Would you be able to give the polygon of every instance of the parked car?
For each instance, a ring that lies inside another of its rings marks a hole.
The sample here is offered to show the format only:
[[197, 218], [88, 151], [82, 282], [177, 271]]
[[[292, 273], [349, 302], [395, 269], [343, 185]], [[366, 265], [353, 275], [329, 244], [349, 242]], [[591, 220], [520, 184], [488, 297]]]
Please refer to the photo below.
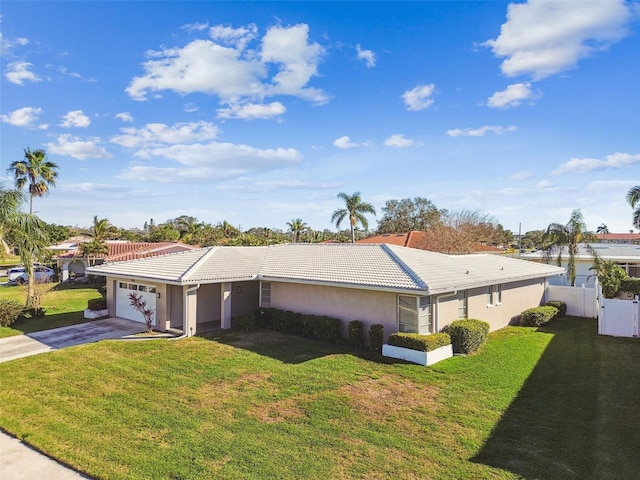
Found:
[[[18, 266], [8, 270], [7, 272], [9, 283], [13, 283], [21, 285], [28, 281], [28, 275], [24, 266]], [[33, 269], [36, 282], [49, 282], [55, 276], [55, 271], [48, 267], [39, 264], [35, 264]]]

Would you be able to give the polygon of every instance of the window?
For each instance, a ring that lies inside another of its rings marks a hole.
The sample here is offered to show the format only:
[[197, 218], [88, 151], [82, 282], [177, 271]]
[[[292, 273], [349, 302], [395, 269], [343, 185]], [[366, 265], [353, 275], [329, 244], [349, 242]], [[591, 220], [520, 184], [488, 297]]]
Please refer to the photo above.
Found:
[[431, 333], [431, 302], [429, 296], [418, 297], [407, 295], [398, 295], [397, 300], [397, 309], [398, 331], [406, 333], [415, 333], [426, 334]]
[[460, 291], [457, 298], [458, 300], [458, 319], [468, 318], [468, 291]]
[[502, 304], [502, 290], [501, 285], [493, 285], [488, 287], [487, 288], [486, 296], [487, 300], [487, 306], [498, 305]]
[[261, 282], [260, 299], [260, 306], [267, 308], [271, 307], [271, 282]]

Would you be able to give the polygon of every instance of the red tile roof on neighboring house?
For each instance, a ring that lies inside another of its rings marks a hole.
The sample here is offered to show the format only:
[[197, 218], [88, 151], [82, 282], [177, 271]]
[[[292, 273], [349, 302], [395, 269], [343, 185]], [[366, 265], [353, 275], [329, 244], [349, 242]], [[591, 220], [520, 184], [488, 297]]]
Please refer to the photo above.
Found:
[[[106, 255], [102, 254], [96, 255], [96, 258], [100, 258], [107, 262], [113, 262], [137, 259], [180, 252], [197, 248], [191, 245], [177, 242], [107, 242], [108, 252]], [[55, 258], [63, 259], [81, 256], [79, 249], [58, 255]]]
[[640, 242], [640, 233], [606, 233], [602, 234], [596, 234], [597, 240], [604, 242], [627, 242], [629, 243]]
[[[413, 231], [406, 233], [383, 234], [356, 241], [356, 243], [381, 244], [390, 244], [412, 248], [416, 248], [425, 250], [429, 250], [426, 239], [427, 237], [425, 232], [419, 231]], [[496, 247], [477, 243], [474, 247], [473, 252], [501, 252], [502, 250]]]

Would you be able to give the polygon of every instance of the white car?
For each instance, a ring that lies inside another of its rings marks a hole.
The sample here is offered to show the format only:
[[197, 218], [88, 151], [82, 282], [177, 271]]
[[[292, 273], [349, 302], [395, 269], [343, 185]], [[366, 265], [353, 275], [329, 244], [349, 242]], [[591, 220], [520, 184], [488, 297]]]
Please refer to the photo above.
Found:
[[[28, 281], [28, 275], [24, 266], [19, 266], [10, 269], [7, 271], [9, 282], [21, 285]], [[48, 267], [40, 265], [35, 265], [33, 270], [35, 279], [38, 282], [47, 282], [51, 280], [55, 274], [54, 270]]]

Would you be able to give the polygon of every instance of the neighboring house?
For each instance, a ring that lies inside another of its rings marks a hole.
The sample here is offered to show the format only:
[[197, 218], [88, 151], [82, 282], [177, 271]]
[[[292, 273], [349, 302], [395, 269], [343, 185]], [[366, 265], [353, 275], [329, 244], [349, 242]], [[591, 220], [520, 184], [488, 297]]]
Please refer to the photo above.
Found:
[[340, 318], [346, 323], [351, 320], [362, 320], [368, 330], [370, 324], [383, 324], [385, 336], [396, 331], [427, 333], [436, 332], [457, 318], [476, 318], [488, 321], [492, 330], [504, 327], [525, 309], [539, 305], [544, 299], [547, 278], [564, 274], [564, 268], [492, 255], [448, 255], [391, 245], [313, 244], [284, 244], [264, 247], [212, 247], [158, 257], [100, 265], [86, 269], [88, 273], [107, 277], [107, 305], [110, 315], [142, 321], [142, 316], [129, 305], [131, 293], [139, 294], [155, 312], [155, 327], [160, 330], [181, 329], [188, 335], [195, 334], [201, 324], [214, 322], [224, 328], [230, 328], [232, 318], [252, 311], [260, 306]]
[[607, 233], [605, 234], [596, 234], [597, 242], [604, 243], [630, 244], [640, 245], [640, 233]]
[[[169, 254], [196, 249], [196, 247], [178, 242], [138, 242], [116, 241], [106, 241], [108, 249], [108, 253], [98, 255], [94, 258], [88, 258], [82, 255], [80, 248], [80, 243], [71, 243], [67, 242], [64, 246], [65, 253], [54, 255], [53, 259], [57, 261], [59, 271], [61, 275], [61, 281], [64, 282], [73, 277], [79, 277], [84, 276], [87, 268], [92, 264], [101, 264], [107, 262], [116, 262]], [[49, 249], [55, 250], [56, 246]], [[68, 247], [75, 244], [73, 248]]]
[[[628, 243], [624, 244], [604, 243], [590, 243], [591, 246], [603, 260], [612, 260], [622, 267], [629, 276], [640, 278], [640, 245], [636, 245]], [[595, 278], [593, 270], [589, 270], [593, 267], [593, 257], [584, 244], [579, 244], [576, 259], [576, 277], [575, 286], [579, 286], [593, 287]], [[528, 254], [523, 254], [521, 258], [548, 262], [555, 265], [558, 254], [558, 250], [552, 252], [550, 257], [545, 258], [544, 252], [540, 251]], [[563, 286], [570, 285], [569, 280], [566, 275], [550, 279], [549, 283], [553, 285], [559, 285]], [[568, 251], [566, 247], [562, 251], [562, 266], [566, 268], [568, 261]]]
[[[428, 238], [425, 232], [421, 231], [410, 231], [412, 232], [404, 233], [382, 234], [359, 240], [355, 243], [362, 244], [388, 244], [420, 249], [429, 250], [428, 245]], [[477, 243], [473, 249], [473, 253], [499, 253], [503, 251], [500, 248]]]

